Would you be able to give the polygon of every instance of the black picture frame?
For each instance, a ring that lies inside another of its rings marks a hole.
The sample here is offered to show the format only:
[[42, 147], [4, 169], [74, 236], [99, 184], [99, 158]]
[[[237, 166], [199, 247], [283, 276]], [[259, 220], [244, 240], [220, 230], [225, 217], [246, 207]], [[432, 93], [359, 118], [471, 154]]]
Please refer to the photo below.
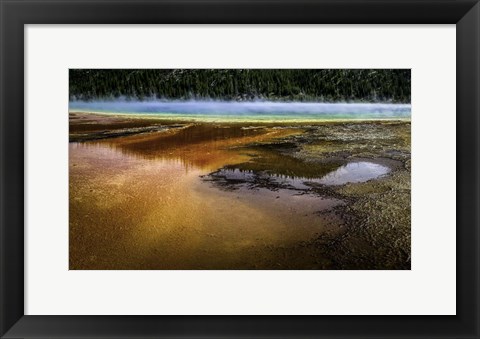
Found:
[[[226, 338], [232, 337], [265, 338], [283, 337], [354, 338], [480, 338], [479, 267], [479, 197], [480, 85], [480, 6], [477, 0], [341, 0], [175, 0], [97, 0], [0, 0], [1, 22], [0, 158], [1, 172], [0, 195], [1, 256], [0, 335], [6, 338], [137, 338], [141, 337]], [[457, 88], [456, 122], [457, 218], [457, 316], [53, 316], [38, 316], [24, 315], [24, 79], [24, 24], [155, 24], [159, 23], [222, 24], [456, 24]]]

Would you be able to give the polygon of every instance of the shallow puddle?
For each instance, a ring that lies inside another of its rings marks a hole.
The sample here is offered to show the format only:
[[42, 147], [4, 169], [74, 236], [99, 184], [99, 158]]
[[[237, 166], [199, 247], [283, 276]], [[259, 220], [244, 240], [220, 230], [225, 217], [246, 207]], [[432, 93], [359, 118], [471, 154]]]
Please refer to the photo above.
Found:
[[340, 185], [348, 183], [355, 183], [364, 182], [381, 177], [390, 172], [390, 168], [389, 167], [374, 163], [365, 161], [361, 161], [359, 162], [353, 162], [349, 163], [326, 175], [319, 179], [317, 182], [326, 185]]
[[[342, 185], [348, 183], [355, 183], [364, 182], [381, 177], [390, 172], [390, 168], [382, 165], [366, 161], [356, 161], [344, 165], [324, 175], [316, 177], [302, 177], [277, 174], [266, 171], [245, 170], [238, 168], [224, 168], [210, 174], [206, 180], [210, 179], [223, 187], [235, 189], [235, 187], [240, 185], [252, 188], [264, 187], [273, 190], [281, 188], [287, 188], [299, 190], [310, 190], [312, 184], [330, 185]], [[332, 165], [327, 165], [327, 169]]]

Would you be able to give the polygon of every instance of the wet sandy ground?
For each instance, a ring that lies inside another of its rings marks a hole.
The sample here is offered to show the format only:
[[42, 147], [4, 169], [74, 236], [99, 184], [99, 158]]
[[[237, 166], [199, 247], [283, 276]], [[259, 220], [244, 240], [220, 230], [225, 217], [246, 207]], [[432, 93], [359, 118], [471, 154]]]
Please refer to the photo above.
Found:
[[[349, 190], [356, 189], [354, 193], [362, 196], [361, 185], [385, 183], [404, 172], [404, 159], [366, 154], [367, 159], [390, 167], [393, 172], [383, 178], [365, 183], [341, 185], [333, 188], [320, 185], [293, 187], [284, 181], [279, 185], [265, 179], [271, 178], [270, 167], [277, 174], [303, 178], [315, 178], [339, 169], [347, 163], [333, 146], [315, 151], [316, 143], [322, 146], [318, 130], [312, 131], [312, 126], [268, 126], [244, 124], [201, 124], [83, 114], [70, 114], [70, 269], [327, 269], [350, 268], [408, 268], [395, 259], [392, 265], [375, 265], [369, 261], [348, 261], [345, 248], [332, 245], [342, 238], [348, 251], [362, 236], [353, 232], [352, 222], [359, 221], [362, 213], [350, 212], [357, 202]], [[211, 174], [223, 168], [234, 168], [259, 174], [254, 183], [243, 180], [233, 182], [214, 180]], [[358, 250], [363, 251], [370, 247], [362, 243]], [[350, 157], [358, 155], [348, 147]], [[334, 126], [337, 133], [345, 127]], [[383, 126], [388, 135], [392, 128]], [[302, 138], [308, 138], [308, 143], [302, 144]], [[407, 217], [400, 226], [410, 222]], [[327, 143], [339, 147], [330, 139]], [[404, 245], [402, 251], [409, 254]], [[347, 243], [354, 239], [353, 245]]]

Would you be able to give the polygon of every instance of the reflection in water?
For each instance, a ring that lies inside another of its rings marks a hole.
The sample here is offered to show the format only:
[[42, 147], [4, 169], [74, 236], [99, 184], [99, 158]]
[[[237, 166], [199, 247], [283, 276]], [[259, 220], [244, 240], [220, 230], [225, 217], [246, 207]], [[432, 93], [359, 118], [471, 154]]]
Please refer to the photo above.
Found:
[[342, 166], [324, 175], [319, 175], [316, 177], [303, 177], [292, 175], [286, 175], [280, 174], [270, 171], [264, 171], [246, 170], [238, 168], [224, 168], [210, 174], [207, 180], [210, 178], [218, 184], [228, 187], [233, 188], [237, 185], [246, 185], [250, 187], [264, 187], [272, 189], [277, 189], [280, 187], [284, 187], [300, 190], [310, 190], [312, 184], [333, 185], [340, 185], [348, 183], [354, 183], [363, 182], [380, 177], [386, 174], [391, 170], [388, 167], [365, 161], [359, 162], [352, 162]]
[[304, 184], [311, 181], [311, 179], [269, 173], [264, 171], [258, 172], [259, 171], [225, 168], [217, 171], [205, 177], [205, 181], [211, 181], [221, 187], [229, 189], [237, 189], [240, 187], [245, 187], [259, 189], [280, 190], [278, 189], [308, 190], [310, 187]]
[[354, 183], [363, 182], [380, 177], [390, 172], [390, 168], [371, 162], [362, 161], [360, 162], [352, 162], [345, 165], [341, 167], [333, 172], [326, 175], [318, 180], [319, 183], [326, 185], [340, 185], [348, 183]]
[[199, 125], [191, 125], [183, 128], [175, 128], [165, 131], [154, 133], [139, 134], [131, 136], [78, 143], [71, 143], [73, 148], [91, 147], [110, 148], [118, 150], [126, 156], [154, 160], [165, 160], [181, 162], [186, 170], [196, 168], [212, 171], [230, 163], [234, 164], [249, 159], [238, 152], [232, 152], [229, 148], [274, 137], [279, 137], [298, 132], [297, 130], [256, 128], [248, 128], [240, 126]]

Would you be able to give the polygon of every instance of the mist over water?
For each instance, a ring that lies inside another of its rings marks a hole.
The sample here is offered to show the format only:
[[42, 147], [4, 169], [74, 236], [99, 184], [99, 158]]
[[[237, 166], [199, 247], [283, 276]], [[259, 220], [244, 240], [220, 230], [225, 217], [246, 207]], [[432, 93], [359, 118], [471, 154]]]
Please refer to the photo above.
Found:
[[323, 103], [301, 102], [262, 102], [204, 101], [136, 101], [118, 100], [116, 101], [70, 101], [69, 106], [69, 112], [89, 112], [156, 115], [168, 118], [182, 118], [198, 120], [316, 120], [341, 119], [375, 119], [410, 118], [411, 112], [411, 104], [345, 103]]

